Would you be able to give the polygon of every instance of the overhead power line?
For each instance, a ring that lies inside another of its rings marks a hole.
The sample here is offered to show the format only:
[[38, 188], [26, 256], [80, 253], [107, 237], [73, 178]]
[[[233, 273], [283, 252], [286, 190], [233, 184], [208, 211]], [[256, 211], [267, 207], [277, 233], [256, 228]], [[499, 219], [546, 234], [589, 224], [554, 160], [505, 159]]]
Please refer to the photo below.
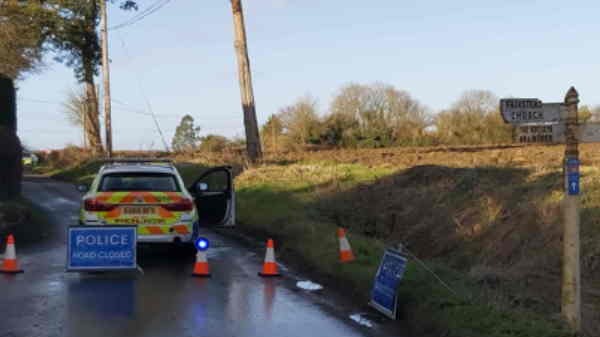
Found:
[[[145, 101], [148, 112], [150, 113], [155, 125], [156, 129], [160, 135], [165, 151], [169, 152], [169, 147], [159, 123], [157, 117], [152, 108], [150, 101], [148, 97], [145, 93], [143, 89], [142, 82], [139, 74], [134, 67], [132, 67], [135, 77], [136, 77], [139, 91]], [[121, 35], [119, 35], [119, 38], [128, 60], [132, 60], [131, 56], [127, 47], [125, 41]]]
[[47, 104], [53, 104], [62, 105], [62, 103], [53, 101], [44, 100], [27, 98], [19, 97], [18, 100], [21, 101], [36, 103]]
[[[150, 116], [154, 116], [162, 118], [181, 118], [181, 115], [171, 114], [154, 114], [146, 112], [141, 109], [133, 107], [130, 105], [114, 99], [111, 99], [111, 102], [121, 106], [122, 107], [114, 107], [115, 110], [124, 111], [141, 115]], [[64, 104], [61, 102], [45, 100], [36, 99], [20, 97], [18, 100], [26, 102], [43, 104], [62, 105]]]
[[37, 133], [46, 134], [59, 134], [64, 135], [65, 133], [69, 133], [73, 131], [74, 130], [54, 130], [36, 129], [19, 129], [18, 132], [21, 133], [21, 132], [26, 133], [34, 133], [39, 134]]
[[159, 0], [154, 3], [144, 10], [138, 13], [138, 14], [122, 23], [116, 25], [108, 28], [108, 30], [115, 30], [123, 28], [134, 24], [142, 20], [148, 16], [156, 12], [162, 8], [172, 0]]

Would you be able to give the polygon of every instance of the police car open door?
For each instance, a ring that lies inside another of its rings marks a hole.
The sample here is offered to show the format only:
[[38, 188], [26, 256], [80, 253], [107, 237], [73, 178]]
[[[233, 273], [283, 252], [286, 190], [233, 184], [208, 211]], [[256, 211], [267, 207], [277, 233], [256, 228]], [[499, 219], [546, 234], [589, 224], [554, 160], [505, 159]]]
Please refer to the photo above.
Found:
[[235, 226], [235, 195], [231, 167], [225, 166], [212, 168], [202, 174], [192, 185], [189, 189], [194, 197], [198, 213], [200, 226]]

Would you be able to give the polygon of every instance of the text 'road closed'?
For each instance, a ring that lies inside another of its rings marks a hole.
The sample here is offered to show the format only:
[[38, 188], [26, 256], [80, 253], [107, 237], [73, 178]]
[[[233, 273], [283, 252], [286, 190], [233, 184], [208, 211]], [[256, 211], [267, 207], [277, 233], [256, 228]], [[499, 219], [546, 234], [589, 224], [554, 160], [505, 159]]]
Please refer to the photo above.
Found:
[[136, 226], [78, 226], [69, 228], [68, 242], [67, 271], [113, 270], [135, 269], [137, 265], [136, 258]]

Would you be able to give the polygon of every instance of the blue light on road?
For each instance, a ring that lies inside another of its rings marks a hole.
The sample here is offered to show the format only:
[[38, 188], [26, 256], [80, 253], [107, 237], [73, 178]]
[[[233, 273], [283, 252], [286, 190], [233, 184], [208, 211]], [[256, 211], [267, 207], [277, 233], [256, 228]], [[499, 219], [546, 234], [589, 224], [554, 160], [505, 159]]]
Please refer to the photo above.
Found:
[[196, 240], [195, 244], [197, 249], [201, 251], [204, 251], [208, 249], [209, 247], [209, 243], [208, 239], [201, 237], [200, 237]]

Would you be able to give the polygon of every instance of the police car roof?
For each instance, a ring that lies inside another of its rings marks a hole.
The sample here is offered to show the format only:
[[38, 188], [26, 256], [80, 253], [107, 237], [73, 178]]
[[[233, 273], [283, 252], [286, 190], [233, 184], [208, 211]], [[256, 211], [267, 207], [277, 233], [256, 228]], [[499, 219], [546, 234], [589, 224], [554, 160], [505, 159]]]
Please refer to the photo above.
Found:
[[102, 174], [119, 173], [154, 173], [173, 174], [176, 172], [174, 167], [172, 165], [163, 163], [159, 164], [145, 163], [113, 163], [109, 164], [106, 164], [102, 167], [101, 172]]

